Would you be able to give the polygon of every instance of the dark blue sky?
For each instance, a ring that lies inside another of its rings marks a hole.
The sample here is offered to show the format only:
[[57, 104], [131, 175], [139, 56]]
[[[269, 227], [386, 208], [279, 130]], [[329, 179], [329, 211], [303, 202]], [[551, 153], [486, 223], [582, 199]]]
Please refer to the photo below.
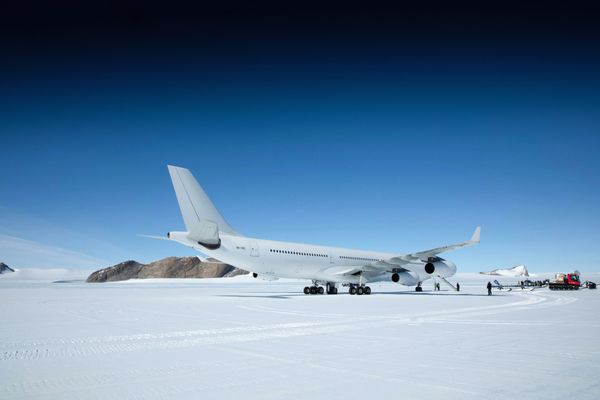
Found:
[[536, 10], [505, 10], [500, 13], [432, 15], [421, 12], [363, 15], [358, 11], [340, 15], [332, 10], [322, 18], [283, 12], [265, 17], [260, 11], [232, 14], [213, 9], [204, 14], [158, 16], [135, 8], [121, 14], [119, 8], [90, 21], [88, 11], [28, 30], [21, 27], [5, 28], [4, 55], [0, 96], [0, 127], [3, 166], [0, 171], [0, 260], [16, 267], [63, 266], [99, 267], [132, 258], [145, 262], [168, 255], [194, 254], [184, 247], [135, 237], [137, 233], [160, 234], [183, 227], [166, 169], [167, 162], [190, 168], [231, 224], [244, 234], [268, 238], [406, 253], [467, 239], [476, 225], [482, 225], [482, 246], [447, 255], [469, 272], [524, 263], [532, 270], [598, 270], [594, 252], [599, 241], [600, 169], [595, 158], [600, 146], [600, 48], [593, 16], [586, 12], [545, 14], [535, 21]]

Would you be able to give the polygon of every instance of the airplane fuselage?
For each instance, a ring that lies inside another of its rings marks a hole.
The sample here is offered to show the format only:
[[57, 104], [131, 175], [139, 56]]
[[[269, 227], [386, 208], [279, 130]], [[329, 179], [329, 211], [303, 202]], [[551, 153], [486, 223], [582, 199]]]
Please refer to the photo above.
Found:
[[[192, 242], [184, 236], [178, 238], [172, 234], [172, 239], [195, 249], [211, 257], [244, 270], [250, 271], [258, 274], [266, 279], [270, 277], [304, 279], [340, 283], [361, 283], [390, 280], [390, 273], [381, 271], [363, 272], [355, 276], [341, 275], [336, 279], [334, 272], [337, 270], [342, 273], [353, 268], [360, 268], [375, 262], [381, 262], [394, 256], [394, 253], [376, 252], [298, 243], [268, 240], [222, 234], [220, 246], [214, 250], [197, 243]], [[449, 277], [455, 274], [456, 268], [451, 262], [443, 260], [449, 268], [445, 271], [439, 270], [438, 274], [444, 277]], [[416, 284], [432, 277], [426, 272], [412, 272]], [[425, 262], [416, 262], [409, 266], [414, 271], [422, 270]]]

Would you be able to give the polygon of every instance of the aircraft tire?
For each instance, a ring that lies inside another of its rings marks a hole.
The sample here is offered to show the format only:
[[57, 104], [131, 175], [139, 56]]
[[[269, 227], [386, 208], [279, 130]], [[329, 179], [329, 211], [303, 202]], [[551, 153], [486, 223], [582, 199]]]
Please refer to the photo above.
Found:
[[310, 294], [314, 294], [313, 295], [317, 293], [317, 289], [314, 285], [313, 287], [310, 287]]
[[371, 288], [368, 286], [367, 285], [364, 289], [366, 295], [370, 295], [371, 293]]
[[324, 295], [324, 289], [323, 287], [319, 287], [317, 288], [318, 294], [322, 295], [323, 293]]
[[356, 287], [355, 289], [352, 285], [349, 289], [349, 294], [351, 295], [355, 295], [356, 293]]
[[362, 287], [358, 287], [357, 290], [357, 295], [363, 295], [364, 293], [364, 288]]
[[305, 295], [311, 294], [310, 293], [310, 288], [308, 287], [304, 287], [304, 290], [303, 291]]

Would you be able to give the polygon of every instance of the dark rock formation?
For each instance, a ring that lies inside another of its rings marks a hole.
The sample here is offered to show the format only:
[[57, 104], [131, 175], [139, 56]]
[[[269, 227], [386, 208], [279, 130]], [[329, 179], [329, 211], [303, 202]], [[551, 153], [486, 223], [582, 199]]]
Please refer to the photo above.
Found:
[[197, 257], [169, 257], [149, 264], [142, 264], [132, 260], [120, 263], [114, 266], [102, 269], [94, 272], [87, 278], [87, 282], [102, 282], [119, 281], [131, 279], [162, 278], [202, 278], [229, 277], [248, 273], [247, 272], [210, 258], [205, 262], [200, 261]]
[[110, 267], [99, 270], [94, 272], [87, 278], [86, 282], [97, 282], [118, 281], [136, 278], [138, 274], [144, 265], [133, 260], [129, 260]]
[[0, 262], [0, 274], [12, 272], [14, 272], [14, 270], [4, 263]]

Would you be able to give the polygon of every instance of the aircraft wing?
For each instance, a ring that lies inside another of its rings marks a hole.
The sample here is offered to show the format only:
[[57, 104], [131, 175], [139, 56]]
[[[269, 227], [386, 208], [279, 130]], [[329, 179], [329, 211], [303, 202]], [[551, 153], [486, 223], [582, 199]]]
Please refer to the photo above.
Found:
[[335, 271], [341, 275], [350, 275], [360, 273], [391, 271], [399, 273], [412, 270], [408, 264], [417, 262], [428, 261], [430, 258], [435, 257], [439, 254], [460, 248], [471, 246], [480, 242], [480, 236], [481, 228], [478, 226], [475, 230], [470, 240], [455, 244], [440, 247], [428, 250], [391, 257], [391, 258], [375, 262], [358, 267], [350, 268], [346, 271]]
[[480, 242], [480, 235], [481, 229], [479, 225], [475, 230], [470, 240], [455, 244], [448, 245], [427, 250], [393, 257], [389, 259], [375, 263], [375, 265], [382, 263], [382, 266], [391, 265], [403, 265], [411, 262], [426, 261], [431, 257], [434, 257], [442, 253], [460, 248], [471, 246]]
[[433, 257], [441, 253], [453, 250], [460, 248], [471, 246], [480, 242], [480, 235], [481, 229], [479, 225], [475, 230], [470, 240], [455, 244], [440, 247], [424, 251], [411, 254], [409, 256], [415, 257], [425, 261], [429, 257]]

